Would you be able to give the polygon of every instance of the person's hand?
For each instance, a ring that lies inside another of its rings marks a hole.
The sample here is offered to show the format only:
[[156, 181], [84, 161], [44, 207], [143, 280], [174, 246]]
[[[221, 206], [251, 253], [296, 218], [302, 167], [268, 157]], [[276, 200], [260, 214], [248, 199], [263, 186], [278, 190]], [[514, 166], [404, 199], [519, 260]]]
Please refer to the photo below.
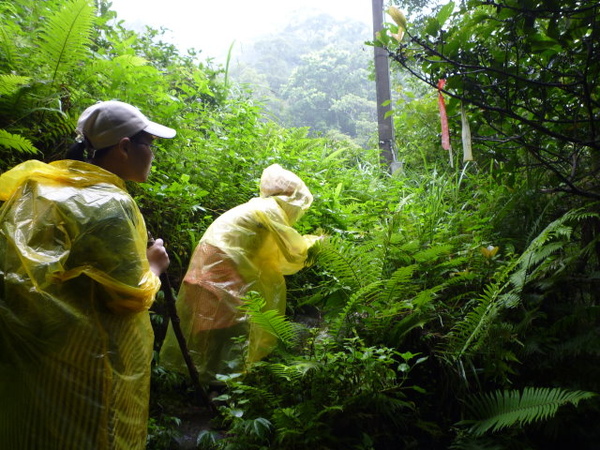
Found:
[[170, 263], [169, 257], [165, 248], [163, 240], [159, 238], [160, 239], [153, 240], [152, 244], [147, 250], [147, 257], [150, 265], [150, 269], [158, 276], [162, 273], [166, 271]]

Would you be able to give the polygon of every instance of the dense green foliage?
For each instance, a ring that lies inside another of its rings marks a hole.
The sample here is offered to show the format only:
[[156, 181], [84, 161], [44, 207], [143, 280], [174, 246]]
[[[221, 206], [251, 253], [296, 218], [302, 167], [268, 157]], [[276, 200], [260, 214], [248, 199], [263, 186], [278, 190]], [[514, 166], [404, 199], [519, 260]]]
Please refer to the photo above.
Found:
[[458, 116], [462, 104], [466, 108], [472, 130], [484, 158], [502, 162], [512, 170], [525, 167], [543, 169], [548, 173], [548, 189], [598, 199], [598, 153], [600, 142], [598, 129], [600, 50], [599, 4], [593, 0], [584, 0], [572, 2], [539, 0], [525, 1], [489, 1], [471, 0], [455, 5], [453, 1], [442, 7], [437, 15], [425, 18], [416, 26], [408, 26], [401, 41], [393, 36], [398, 30], [398, 25], [392, 22], [387, 33], [380, 34], [380, 43], [388, 49], [393, 60], [415, 77], [434, 88], [440, 79], [448, 80], [444, 92], [449, 97], [448, 114]]
[[[392, 175], [379, 165], [378, 149], [347, 139], [311, 136], [308, 128], [283, 128], [267, 119], [263, 107], [250, 93], [224, 82], [224, 69], [198, 61], [196, 50], [184, 55], [161, 39], [161, 32], [150, 29], [140, 35], [124, 28], [104, 0], [93, 6], [86, 0], [0, 1], [0, 171], [31, 157], [49, 161], [59, 158], [72, 140], [78, 113], [95, 101], [115, 98], [135, 104], [155, 120], [178, 129], [177, 138], [159, 143], [152, 176], [143, 186], [129, 186], [140, 204], [152, 235], [165, 238], [173, 261], [168, 274], [176, 290], [201, 233], [218, 214], [256, 195], [261, 170], [274, 161], [301, 175], [315, 196], [313, 206], [296, 226], [302, 232], [329, 236], [313, 252], [310, 267], [288, 279], [288, 317], [263, 314], [259, 297], [248, 296], [248, 313], [283, 339], [276, 353], [242, 373], [224, 377], [226, 388], [219, 399], [219, 413], [199, 436], [199, 448], [258, 449], [519, 448], [594, 448], [598, 441], [600, 374], [598, 283], [600, 270], [599, 216], [595, 167], [598, 121], [598, 12], [590, 2], [545, 2], [540, 16], [531, 16], [535, 0], [525, 9], [514, 3], [466, 2], [454, 14], [448, 6], [408, 27], [404, 41], [393, 41], [399, 25], [390, 22], [379, 43], [389, 49], [399, 80], [394, 120], [403, 168]], [[149, 449], [177, 448], [178, 426], [204, 413], [194, 405], [195, 395], [185, 378], [154, 364]], [[460, 102], [467, 108], [474, 139], [475, 161], [449, 167], [447, 154], [439, 148], [436, 82], [447, 77], [448, 112], [455, 140]], [[343, 67], [355, 58], [340, 45], [309, 56]], [[341, 89], [324, 97], [340, 109], [362, 106]], [[154, 307], [158, 349], [166, 320], [161, 295]], [[300, 67], [295, 73], [296, 88], [311, 82]], [[411, 74], [427, 83], [418, 85], [406, 78]]]

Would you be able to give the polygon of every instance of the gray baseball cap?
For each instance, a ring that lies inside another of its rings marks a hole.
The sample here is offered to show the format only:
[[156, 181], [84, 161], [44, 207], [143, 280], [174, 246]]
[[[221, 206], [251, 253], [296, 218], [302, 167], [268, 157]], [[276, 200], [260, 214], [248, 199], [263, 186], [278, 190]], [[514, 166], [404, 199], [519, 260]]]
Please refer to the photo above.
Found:
[[79, 135], [83, 135], [95, 149], [101, 149], [115, 145], [124, 137], [131, 137], [139, 132], [144, 131], [156, 137], [163, 138], [173, 138], [176, 134], [176, 130], [151, 121], [137, 108], [129, 104], [119, 101], [112, 100], [99, 102], [86, 109], [80, 116], [76, 130]]

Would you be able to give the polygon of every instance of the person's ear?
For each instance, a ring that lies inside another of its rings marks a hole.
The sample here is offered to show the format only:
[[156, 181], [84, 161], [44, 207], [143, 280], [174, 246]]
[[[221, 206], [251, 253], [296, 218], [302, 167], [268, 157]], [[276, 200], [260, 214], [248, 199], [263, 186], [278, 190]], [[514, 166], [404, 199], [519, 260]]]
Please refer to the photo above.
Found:
[[126, 137], [125, 137], [121, 139], [117, 145], [117, 153], [121, 159], [126, 160], [128, 159], [132, 149], [133, 145], [134, 145], [130, 138]]

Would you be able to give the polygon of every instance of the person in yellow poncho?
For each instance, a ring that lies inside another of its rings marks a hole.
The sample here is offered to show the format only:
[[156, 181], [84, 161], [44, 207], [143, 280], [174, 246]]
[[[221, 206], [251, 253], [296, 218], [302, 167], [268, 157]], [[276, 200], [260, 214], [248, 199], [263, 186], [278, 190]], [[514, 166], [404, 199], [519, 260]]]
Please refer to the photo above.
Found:
[[47, 164], [32, 159], [0, 175], [0, 200], [5, 201], [0, 211], [0, 450], [127, 450], [144, 449], [146, 445], [151, 354], [153, 349], [153, 335], [148, 310], [160, 285], [158, 275], [168, 267], [169, 260], [161, 239], [147, 249], [147, 232], [139, 209], [126, 190], [125, 180], [141, 182], [147, 179], [153, 157], [150, 146], [154, 137], [172, 138], [176, 131], [150, 121], [136, 108], [120, 101], [99, 102], [85, 110], [77, 124], [82, 141], [71, 149], [71, 157], [84, 159], [86, 150], [89, 161], [63, 160]]
[[[260, 184], [260, 198], [255, 198], [224, 213], [209, 226], [196, 248], [179, 292], [176, 304], [182, 330], [190, 355], [203, 383], [214, 383], [215, 375], [241, 371], [245, 362], [255, 362], [268, 355], [276, 343], [275, 337], [259, 327], [248, 323], [248, 317], [238, 310], [243, 296], [250, 291], [257, 291], [266, 301], [265, 309], [284, 314], [286, 306], [286, 286], [284, 276], [295, 273], [304, 267], [309, 249], [319, 237], [308, 235], [303, 236], [291, 227], [311, 205], [313, 197], [303, 181], [293, 173], [275, 164], [264, 169]], [[173, 330], [169, 327], [160, 355], [160, 362], [164, 367], [185, 373], [186, 367]], [[247, 337], [247, 347], [245, 359], [241, 356], [240, 345], [233, 342], [232, 337]]]

